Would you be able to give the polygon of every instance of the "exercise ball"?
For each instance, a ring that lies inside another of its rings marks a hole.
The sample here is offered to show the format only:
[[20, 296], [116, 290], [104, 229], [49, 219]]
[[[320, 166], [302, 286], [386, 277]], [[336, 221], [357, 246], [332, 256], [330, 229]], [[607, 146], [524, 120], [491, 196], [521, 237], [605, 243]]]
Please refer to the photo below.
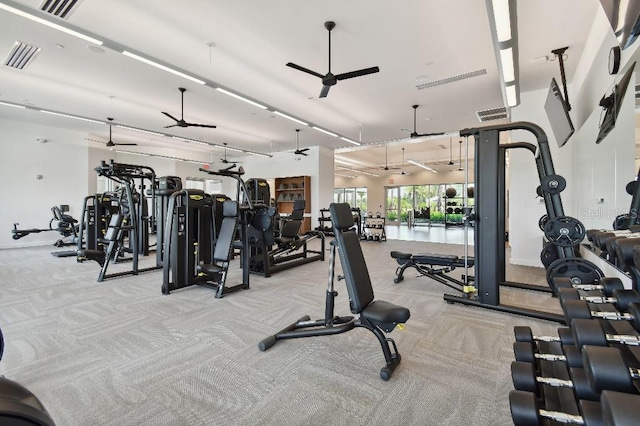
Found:
[[456, 188], [450, 187], [445, 189], [445, 194], [447, 198], [452, 198], [456, 196], [457, 194]]

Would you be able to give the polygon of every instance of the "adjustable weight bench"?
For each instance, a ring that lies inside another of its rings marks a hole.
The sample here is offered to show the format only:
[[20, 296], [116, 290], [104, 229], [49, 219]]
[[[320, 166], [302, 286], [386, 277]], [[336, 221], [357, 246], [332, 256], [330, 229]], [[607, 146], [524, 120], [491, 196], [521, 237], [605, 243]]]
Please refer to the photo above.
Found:
[[[418, 272], [417, 276], [426, 276], [433, 279], [458, 291], [465, 292], [465, 283], [452, 277], [447, 274], [453, 271], [457, 268], [465, 268], [465, 263], [464, 258], [456, 255], [424, 253], [414, 255], [410, 253], [395, 251], [391, 251], [391, 257], [395, 259], [399, 266], [397, 267], [394, 283], [398, 283], [404, 280], [403, 274], [405, 270], [410, 267], [415, 268]], [[474, 266], [474, 258], [470, 257], [467, 260], [467, 267], [470, 268]], [[472, 282], [474, 277], [468, 277]]]
[[[262, 340], [258, 346], [261, 351], [266, 351], [280, 340], [316, 336], [323, 336], [343, 333], [358, 327], [366, 328], [374, 334], [380, 343], [386, 363], [379, 373], [382, 380], [388, 380], [400, 362], [401, 358], [394, 341], [384, 335], [406, 322], [410, 316], [409, 309], [381, 300], [375, 300], [372, 285], [360, 243], [360, 238], [353, 230], [353, 218], [350, 206], [346, 203], [331, 203], [330, 208], [332, 225], [335, 233], [335, 240], [331, 242], [328, 288], [326, 292], [325, 318], [313, 322], [309, 316], [305, 316], [276, 333]], [[334, 303], [338, 293], [334, 288], [334, 271], [336, 251], [338, 251], [344, 275], [337, 280], [344, 278], [349, 299], [349, 304], [352, 316], [340, 317], [334, 315]]]

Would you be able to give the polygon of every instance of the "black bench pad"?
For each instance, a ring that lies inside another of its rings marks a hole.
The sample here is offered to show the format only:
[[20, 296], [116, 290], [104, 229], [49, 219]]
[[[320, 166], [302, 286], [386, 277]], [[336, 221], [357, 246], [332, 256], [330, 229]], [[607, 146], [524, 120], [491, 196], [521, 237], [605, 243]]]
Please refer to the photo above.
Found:
[[391, 324], [389, 323], [400, 324], [404, 323], [410, 318], [410, 312], [407, 308], [392, 304], [392, 303], [380, 300], [375, 300], [365, 307], [361, 314], [366, 319], [374, 323]]
[[224, 272], [225, 269], [221, 266], [220, 266], [213, 264], [202, 264], [198, 265], [198, 271], [203, 273], [207, 275], [215, 275], [213, 274]]
[[[443, 254], [421, 253], [413, 255], [410, 253], [395, 251], [391, 251], [391, 257], [397, 260], [398, 264], [404, 264], [410, 262], [416, 264], [425, 264], [435, 266], [464, 266], [464, 259], [462, 259], [458, 256], [454, 255]], [[470, 267], [474, 266], [474, 259], [470, 257], [468, 260], [468, 266]]]

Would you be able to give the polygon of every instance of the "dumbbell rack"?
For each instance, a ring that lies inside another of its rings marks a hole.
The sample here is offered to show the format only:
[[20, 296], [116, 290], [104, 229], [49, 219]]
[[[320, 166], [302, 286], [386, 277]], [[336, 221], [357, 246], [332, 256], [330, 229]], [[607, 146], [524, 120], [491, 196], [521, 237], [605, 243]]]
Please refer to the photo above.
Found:
[[364, 218], [363, 231], [361, 237], [361, 241], [374, 241], [381, 242], [386, 241], [386, 234], [385, 230], [386, 218], [382, 217], [372, 216], [373, 217], [368, 216]]

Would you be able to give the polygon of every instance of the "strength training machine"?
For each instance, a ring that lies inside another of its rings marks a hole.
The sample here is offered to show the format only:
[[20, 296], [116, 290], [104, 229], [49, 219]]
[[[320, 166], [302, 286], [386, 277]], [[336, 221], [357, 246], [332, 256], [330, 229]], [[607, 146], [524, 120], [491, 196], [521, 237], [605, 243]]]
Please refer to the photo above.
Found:
[[[199, 285], [214, 288], [216, 298], [220, 298], [230, 292], [249, 288], [249, 283], [247, 224], [253, 205], [247, 197], [247, 204], [240, 204], [241, 194], [247, 195], [247, 189], [242, 177], [244, 171], [242, 167], [236, 171], [232, 170], [236, 165], [216, 171], [200, 169], [208, 174], [232, 178], [237, 181], [236, 201], [220, 196], [212, 196], [196, 189], [184, 189], [173, 192], [169, 198], [163, 243], [164, 252], [162, 294], [169, 294], [173, 291], [195, 285]], [[239, 247], [242, 271], [242, 283], [227, 287], [226, 280], [229, 266], [235, 249]], [[236, 244], [236, 233], [240, 238], [240, 244]]]
[[[100, 244], [97, 249], [80, 248], [80, 241], [78, 252], [77, 261], [94, 260], [102, 266], [97, 281], [101, 282], [106, 279], [130, 275], [136, 275], [140, 273], [160, 269], [162, 264], [144, 268], [139, 268], [139, 255], [149, 255], [148, 239], [149, 235], [149, 223], [154, 220], [148, 216], [144, 194], [144, 179], [151, 180], [152, 196], [154, 205], [152, 211], [155, 211], [155, 172], [150, 167], [118, 163], [110, 159], [109, 163], [102, 161], [100, 166], [95, 168], [96, 173], [122, 185], [123, 191], [118, 203], [118, 212], [111, 215], [108, 227], [103, 238], [97, 240]], [[107, 270], [110, 263], [120, 263], [126, 261], [132, 261], [131, 270], [107, 274]], [[140, 179], [140, 193], [136, 192], [135, 179]], [[132, 258], [124, 258], [124, 253], [130, 253]], [[128, 246], [125, 246], [125, 238], [128, 242]]]
[[[254, 204], [256, 211], [252, 220], [249, 225], [249, 243], [251, 247], [250, 268], [251, 272], [262, 274], [267, 278], [276, 272], [319, 260], [324, 262], [325, 252], [325, 237], [323, 233], [318, 231], [309, 231], [302, 235], [298, 234], [304, 218], [305, 200], [295, 200], [292, 213], [283, 221], [279, 236], [275, 238], [274, 229], [275, 209], [261, 204]], [[308, 243], [316, 239], [320, 239], [320, 250], [308, 248]], [[276, 248], [272, 248], [275, 243]]]

